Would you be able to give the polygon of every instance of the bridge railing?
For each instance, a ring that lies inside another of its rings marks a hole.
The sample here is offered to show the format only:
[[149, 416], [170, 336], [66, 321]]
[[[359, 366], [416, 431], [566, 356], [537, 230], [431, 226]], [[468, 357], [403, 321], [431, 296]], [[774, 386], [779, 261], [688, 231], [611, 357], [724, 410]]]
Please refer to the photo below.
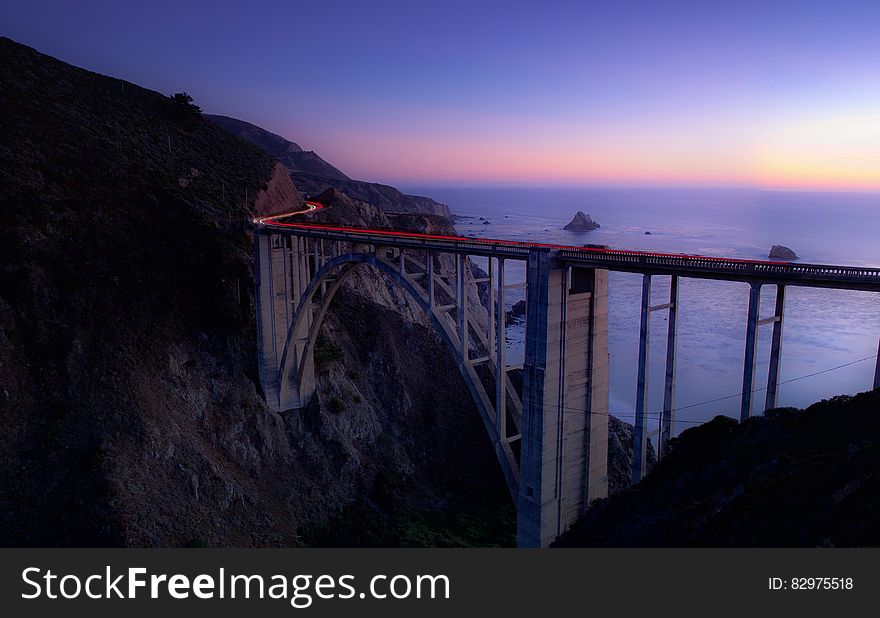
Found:
[[827, 283], [832, 287], [847, 287], [850, 283], [854, 289], [880, 290], [880, 268], [764, 261], [702, 256], [682, 255], [533, 243], [492, 239], [468, 239], [459, 237], [400, 232], [334, 228], [323, 226], [269, 224], [264, 227], [271, 232], [344, 242], [497, 257], [523, 260], [535, 249], [549, 250], [563, 261], [585, 264], [616, 270], [638, 272], [678, 271], [683, 276], [693, 275], [738, 280], [760, 279], [810, 285]]
[[372, 233], [367, 230], [356, 230], [348, 231], [328, 229], [319, 227], [266, 225], [264, 229], [274, 234], [285, 234], [358, 244], [365, 244], [466, 254], [471, 255], [488, 255], [513, 259], [526, 259], [533, 246], [527, 243], [511, 242], [495, 242], [477, 239], [471, 240], [448, 237], [402, 233]]
[[633, 270], [644, 271], [654, 268], [663, 270], [670, 269], [701, 272], [745, 278], [790, 279], [819, 280], [860, 283], [880, 286], [880, 269], [863, 267], [814, 264], [798, 264], [786, 262], [755, 261], [697, 256], [653, 254], [649, 253], [612, 250], [572, 249], [559, 250], [559, 259], [572, 262], [588, 262], [592, 264], [606, 264], [609, 269], [626, 269], [631, 266]]

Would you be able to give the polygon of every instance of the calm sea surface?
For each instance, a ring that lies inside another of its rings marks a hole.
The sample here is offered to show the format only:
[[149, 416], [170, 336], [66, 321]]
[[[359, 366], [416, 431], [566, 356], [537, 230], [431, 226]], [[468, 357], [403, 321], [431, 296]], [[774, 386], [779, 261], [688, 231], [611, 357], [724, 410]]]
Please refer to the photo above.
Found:
[[[409, 186], [405, 192], [434, 197], [460, 216], [457, 227], [461, 235], [570, 244], [598, 243], [617, 248], [690, 253], [741, 258], [766, 258], [771, 244], [784, 244], [797, 252], [803, 262], [880, 267], [880, 194], [775, 192], [733, 189], [580, 188]], [[789, 287], [787, 296], [779, 404], [802, 407], [832, 395], [854, 393], [871, 388], [875, 359], [859, 360], [876, 355], [880, 333], [880, 294]], [[683, 279], [680, 285], [680, 320], [676, 401], [679, 430], [724, 413], [738, 418], [748, 293], [746, 284]], [[636, 365], [641, 276], [611, 272], [610, 291], [611, 413], [631, 422], [635, 401]], [[666, 316], [660, 311], [652, 319], [649, 411], [656, 414], [662, 404]], [[759, 333], [757, 389], [766, 386], [771, 326], [764, 326]], [[601, 229], [583, 233], [565, 232], [562, 228], [579, 209], [601, 224]], [[522, 332], [514, 327], [509, 345], [512, 364], [522, 360]], [[652, 303], [667, 302], [668, 278], [655, 277]], [[762, 316], [771, 315], [776, 291], [768, 285], [762, 293]], [[524, 268], [510, 265], [506, 276], [510, 283], [524, 280]], [[763, 410], [765, 392], [755, 392], [756, 410]], [[516, 289], [508, 294], [508, 305], [523, 297]]]

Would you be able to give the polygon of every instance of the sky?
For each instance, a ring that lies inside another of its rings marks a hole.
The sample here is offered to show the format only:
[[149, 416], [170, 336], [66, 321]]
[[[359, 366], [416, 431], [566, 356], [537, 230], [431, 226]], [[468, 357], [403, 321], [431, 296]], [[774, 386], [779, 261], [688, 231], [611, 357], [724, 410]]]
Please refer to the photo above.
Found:
[[5, 0], [0, 11], [0, 33], [75, 65], [128, 80], [164, 93], [187, 91], [205, 111], [248, 120], [316, 152], [354, 178], [395, 183], [495, 183], [704, 185], [833, 190], [880, 190], [880, 1], [815, 2], [683, 1], [542, 2], [296, 1], [60, 2]]

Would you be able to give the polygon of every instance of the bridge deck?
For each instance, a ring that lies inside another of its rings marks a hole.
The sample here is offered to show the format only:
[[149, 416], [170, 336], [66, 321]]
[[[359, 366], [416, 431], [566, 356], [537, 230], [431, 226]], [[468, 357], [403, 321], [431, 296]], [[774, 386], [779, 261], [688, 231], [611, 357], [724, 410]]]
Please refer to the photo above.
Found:
[[677, 275], [683, 277], [854, 290], [880, 291], [880, 269], [876, 268], [740, 259], [682, 254], [674, 254], [515, 241], [417, 233], [394, 230], [370, 229], [321, 224], [284, 221], [294, 215], [307, 213], [322, 208], [317, 202], [308, 202], [308, 210], [254, 219], [256, 225], [271, 232], [353, 243], [373, 244], [403, 248], [525, 260], [533, 249], [546, 249], [558, 260], [565, 264], [623, 272]]

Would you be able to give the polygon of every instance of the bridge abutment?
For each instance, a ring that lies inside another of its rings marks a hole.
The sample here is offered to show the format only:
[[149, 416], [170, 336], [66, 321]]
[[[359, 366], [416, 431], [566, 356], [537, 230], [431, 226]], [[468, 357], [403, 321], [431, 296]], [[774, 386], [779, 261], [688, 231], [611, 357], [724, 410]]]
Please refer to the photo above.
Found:
[[607, 451], [608, 427], [607, 270], [573, 269], [552, 265], [548, 250], [535, 250], [530, 253], [527, 268], [527, 297], [526, 352], [523, 370], [523, 411], [519, 493], [517, 501], [517, 542], [520, 547], [545, 547], [573, 524], [593, 499], [607, 496]]
[[288, 333], [295, 320], [298, 304], [309, 279], [309, 264], [300, 243], [305, 242], [299, 237], [255, 233], [254, 238], [258, 360], [259, 379], [267, 402], [275, 411], [304, 407], [314, 392], [314, 367], [310, 359], [304, 368], [302, 380], [287, 379], [283, 386], [279, 371], [286, 346], [300, 347], [306, 345], [304, 341], [291, 340], [288, 344]]

